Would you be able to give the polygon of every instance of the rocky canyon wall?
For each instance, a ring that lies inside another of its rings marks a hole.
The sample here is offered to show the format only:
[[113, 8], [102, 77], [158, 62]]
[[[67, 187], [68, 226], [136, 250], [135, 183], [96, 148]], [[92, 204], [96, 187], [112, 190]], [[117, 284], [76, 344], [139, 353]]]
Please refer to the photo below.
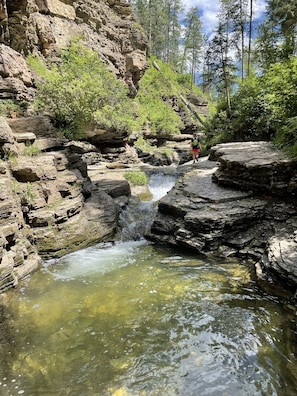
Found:
[[[20, 55], [25, 56], [38, 53], [45, 57], [52, 57], [59, 56], [61, 49], [66, 48], [74, 38], [83, 37], [84, 44], [97, 52], [101, 58], [118, 77], [127, 83], [130, 89], [131, 95], [137, 93], [138, 83], [147, 67], [146, 57], [147, 43], [147, 38], [133, 16], [131, 6], [127, 1], [111, 0], [85, 0], [81, 1], [63, 0], [0, 0], [0, 43], [14, 50]], [[14, 73], [12, 77], [5, 66], [5, 47], [2, 47], [0, 58], [2, 65], [0, 87], [1, 92], [5, 91], [4, 79], [17, 77]], [[10, 85], [7, 89], [7, 95], [20, 96], [20, 91], [10, 80]], [[31, 81], [24, 81], [26, 87], [31, 85]], [[18, 62], [23, 62], [19, 56]]]
[[[131, 96], [136, 95], [139, 80], [147, 68], [146, 56], [147, 38], [133, 17], [130, 4], [126, 1], [110, 0], [95, 1], [91, 0], [78, 1], [66, 0], [0, 0], [0, 99], [22, 101], [30, 106], [25, 117], [21, 118], [13, 112], [6, 118], [0, 116], [0, 292], [8, 287], [15, 285], [39, 266], [42, 257], [56, 257], [91, 244], [111, 238], [115, 234], [118, 212], [118, 205], [114, 200], [119, 196], [129, 197], [130, 189], [128, 182], [117, 183], [116, 191], [106, 191], [89, 178], [85, 159], [89, 155], [101, 155], [97, 148], [85, 143], [70, 142], [58, 137], [54, 132], [48, 119], [35, 115], [30, 109], [35, 93], [34, 77], [28, 68], [25, 59], [28, 54], [36, 54], [59, 61], [61, 50], [67, 47], [74, 38], [82, 37], [84, 44], [98, 53], [100, 57], [117, 76], [129, 86]], [[39, 153], [29, 152], [32, 145]]]
[[[6, 151], [9, 155], [0, 162], [0, 291], [14, 285], [40, 266], [41, 258], [54, 258], [87, 246], [113, 238], [116, 231], [119, 204], [115, 201], [119, 197], [129, 197], [130, 187], [127, 181], [115, 182], [115, 188], [92, 182], [88, 175], [86, 162], [84, 156], [97, 149], [91, 145], [68, 141], [62, 138], [54, 137], [51, 125], [45, 117], [36, 116], [16, 119], [6, 119], [0, 116], [0, 146], [3, 155]], [[39, 151], [31, 152], [32, 147]], [[28, 142], [34, 143], [31, 147]]]

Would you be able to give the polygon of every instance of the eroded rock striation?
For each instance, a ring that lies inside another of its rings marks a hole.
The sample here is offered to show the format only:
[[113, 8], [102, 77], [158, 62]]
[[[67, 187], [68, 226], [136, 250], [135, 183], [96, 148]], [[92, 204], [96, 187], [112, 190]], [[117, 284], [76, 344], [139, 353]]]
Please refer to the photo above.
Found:
[[[115, 199], [123, 196], [127, 198], [130, 194], [129, 182], [122, 181], [114, 186], [92, 182], [88, 175], [86, 162], [83, 156], [97, 150], [89, 145], [65, 140], [54, 136], [49, 120], [43, 117], [31, 117], [7, 120], [0, 116], [0, 154], [3, 159], [0, 163], [0, 291], [15, 284], [40, 266], [41, 259], [58, 257], [78, 249], [100, 242], [112, 239], [116, 231], [119, 206]], [[32, 148], [38, 148], [38, 152], [31, 152]], [[25, 145], [29, 142], [35, 145]]]
[[98, 1], [90, 0], [20, 0], [16, 1], [0, 0], [0, 21], [1, 43], [5, 44], [20, 54], [25, 55], [37, 53], [45, 57], [59, 56], [61, 49], [66, 48], [74, 38], [83, 37], [85, 44], [97, 52], [103, 60], [120, 79], [125, 80], [130, 89], [132, 95], [136, 93], [138, 88], [138, 83], [147, 66], [146, 58], [147, 38], [135, 20], [130, 3], [126, 1], [116, 0], [102, 0]]
[[195, 166], [185, 166], [175, 187], [159, 202], [157, 216], [153, 224], [149, 237], [155, 241], [178, 246], [185, 246], [205, 255], [235, 256], [252, 259], [267, 277], [282, 283], [289, 288], [295, 288], [297, 284], [297, 208], [295, 201], [294, 181], [296, 177], [296, 162], [289, 159], [267, 142], [251, 142], [247, 143], [223, 144], [213, 147], [209, 159], [202, 160]]

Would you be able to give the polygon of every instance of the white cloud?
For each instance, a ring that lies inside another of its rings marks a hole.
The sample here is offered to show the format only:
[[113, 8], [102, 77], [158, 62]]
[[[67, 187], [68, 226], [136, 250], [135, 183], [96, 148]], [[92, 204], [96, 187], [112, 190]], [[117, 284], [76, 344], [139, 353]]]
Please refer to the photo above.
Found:
[[185, 7], [186, 11], [191, 7], [198, 7], [201, 13], [201, 20], [203, 23], [203, 31], [207, 34], [211, 33], [215, 28], [217, 23], [217, 17], [219, 10], [219, 1], [217, 0], [206, 1], [204, 0], [184, 0], [183, 3]]
[[[220, 4], [219, 0], [182, 0], [185, 7], [185, 12], [191, 7], [198, 7], [201, 13], [201, 20], [203, 24], [203, 32], [207, 34], [211, 34], [216, 27], [217, 26], [219, 9], [220, 9]], [[262, 18], [265, 11], [266, 4], [266, 0], [253, 0], [253, 9], [254, 19], [258, 20]]]
[[261, 16], [265, 13], [267, 2], [266, 0], [255, 0], [253, 8], [254, 8], [254, 12], [255, 18], [261, 18]]

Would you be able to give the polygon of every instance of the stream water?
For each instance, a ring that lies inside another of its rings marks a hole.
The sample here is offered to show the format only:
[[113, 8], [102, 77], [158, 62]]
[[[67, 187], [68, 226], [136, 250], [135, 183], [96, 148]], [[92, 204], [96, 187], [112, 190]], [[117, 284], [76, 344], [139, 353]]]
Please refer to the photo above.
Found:
[[[235, 260], [220, 261], [202, 258], [189, 252], [154, 245], [136, 236], [138, 240], [98, 245], [43, 264], [42, 270], [33, 274], [19, 292], [8, 291], [5, 298], [7, 303], [2, 307], [0, 329], [0, 395], [119, 396], [239, 396], [274, 395], [285, 396], [296, 395], [297, 384], [296, 333], [296, 318], [294, 310], [282, 298], [271, 295], [259, 287], [254, 277], [252, 268]], [[155, 199], [160, 188], [156, 187]]]

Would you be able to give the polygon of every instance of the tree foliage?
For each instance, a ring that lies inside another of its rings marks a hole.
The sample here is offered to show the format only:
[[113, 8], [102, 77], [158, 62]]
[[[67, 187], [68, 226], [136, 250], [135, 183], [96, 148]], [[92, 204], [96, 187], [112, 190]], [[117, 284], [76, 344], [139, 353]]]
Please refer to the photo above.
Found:
[[175, 98], [179, 96], [180, 92], [184, 90], [184, 84], [180, 86], [178, 79], [179, 74], [173, 71], [169, 65], [158, 60], [159, 71], [152, 66], [153, 61], [157, 60], [154, 58], [150, 58], [150, 67], [140, 82], [140, 89], [137, 97], [140, 107], [140, 113], [145, 121], [149, 123], [151, 130], [158, 135], [163, 134], [178, 133], [183, 126], [183, 124], [180, 118], [172, 108], [172, 103], [170, 103], [170, 97]]
[[[198, 7], [191, 7], [187, 13], [184, 19], [185, 32], [184, 37], [184, 49], [183, 53], [181, 70], [184, 72], [191, 70], [192, 84], [195, 84], [196, 80], [196, 76], [198, 72], [201, 61], [203, 37], [202, 34], [202, 24]], [[187, 63], [189, 64], [189, 68], [186, 67]]]
[[296, 55], [297, 47], [297, 40], [296, 36], [297, 30], [297, 4], [296, 0], [286, 0], [285, 2], [282, 0], [267, 0], [267, 12], [266, 17], [259, 29], [259, 35], [257, 39], [257, 54], [260, 65], [265, 69], [275, 62], [279, 62], [287, 60], [290, 57]]
[[[83, 137], [84, 131], [97, 128], [129, 133], [135, 131], [140, 132], [143, 126], [149, 125], [151, 131], [157, 135], [179, 133], [184, 126], [173, 105], [177, 101], [180, 94], [186, 95], [191, 88], [191, 75], [182, 75], [174, 71], [169, 64], [158, 61], [154, 57], [150, 61], [150, 67], [141, 80], [139, 92], [135, 99], [128, 97], [128, 88], [111, 73], [100, 59], [98, 54], [76, 42], [63, 52], [61, 63], [46, 67], [41, 61], [34, 58], [28, 59], [29, 63], [43, 79], [38, 85], [36, 104], [38, 108], [49, 113], [57, 127], [62, 130], [64, 134], [72, 138]], [[151, 65], [157, 61], [159, 66], [159, 71]], [[184, 106], [180, 102], [179, 106]]]
[[180, 15], [183, 9], [182, 5], [180, 0], [132, 0], [132, 4], [134, 12], [139, 22], [144, 29], [149, 39], [149, 55], [154, 56], [163, 61], [174, 65], [178, 65], [179, 55], [179, 44], [181, 36], [181, 26], [179, 20]]
[[[250, 38], [252, 27], [252, 1], [242, 0], [220, 0], [220, 12], [217, 26], [212, 37], [208, 41], [205, 53], [203, 80], [204, 87], [208, 90], [212, 88], [221, 97], [223, 97], [227, 104], [229, 114], [231, 111], [231, 94], [240, 74], [242, 81], [250, 73], [251, 51], [251, 38]], [[248, 46], [246, 46], [246, 37], [249, 37]], [[248, 62], [247, 69], [245, 71], [246, 58]], [[248, 13], [248, 6], [250, 9]]]
[[286, 62], [273, 64], [263, 75], [259, 76], [254, 75], [247, 79], [240, 85], [238, 91], [232, 96], [232, 113], [228, 116], [226, 111], [227, 105], [222, 104], [218, 110], [214, 118], [209, 121], [207, 128], [210, 137], [220, 136], [220, 139], [224, 141], [241, 140], [274, 140], [281, 148], [288, 148], [292, 154], [297, 155], [297, 93], [296, 89], [297, 81], [297, 58], [291, 57]]

